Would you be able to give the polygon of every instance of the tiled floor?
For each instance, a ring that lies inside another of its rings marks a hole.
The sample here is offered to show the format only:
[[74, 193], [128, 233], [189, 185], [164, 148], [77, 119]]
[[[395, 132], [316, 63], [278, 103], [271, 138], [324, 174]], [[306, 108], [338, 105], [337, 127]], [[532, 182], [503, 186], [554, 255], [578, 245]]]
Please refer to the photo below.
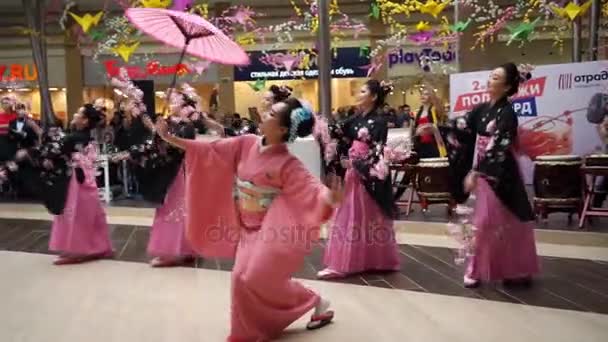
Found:
[[[368, 274], [350, 277], [336, 282], [368, 286], [406, 290], [495, 301], [608, 314], [608, 263], [599, 261], [573, 259], [550, 257], [542, 257], [543, 273], [532, 288], [506, 288], [501, 285], [487, 285], [479, 289], [471, 290], [462, 287], [462, 269], [453, 262], [453, 251], [447, 248], [401, 245], [402, 268], [400, 272]], [[37, 253], [47, 253], [50, 223], [46, 221], [14, 220], [0, 219], [0, 250], [4, 250]], [[146, 262], [148, 258], [146, 252], [149, 228], [145, 227], [114, 225], [112, 229], [112, 238], [116, 252], [116, 259], [131, 262]], [[316, 272], [322, 269], [323, 244], [321, 243], [315, 246], [302, 269], [295, 276], [306, 279], [314, 279]], [[198, 258], [190, 267], [228, 271], [233, 267], [230, 261]]]
[[[0, 251], [0, 294], [4, 294], [0, 307], [0, 341], [23, 342], [57, 341], [66, 342], [116, 342], [135, 341], [158, 342], [224, 342], [230, 331], [230, 276], [228, 272], [188, 268], [153, 269], [142, 263], [107, 260], [68, 267], [54, 267], [50, 255], [18, 252]], [[329, 300], [336, 315], [333, 324], [317, 331], [308, 331], [304, 328], [310, 316], [305, 314], [287, 328], [277, 341], [302, 342], [308, 341], [389, 342], [473, 342], [482, 341], [503, 342], [522, 341], [549, 342], [564, 341], [605, 342], [608, 335], [608, 315], [454, 296], [448, 296], [416, 291], [402, 291], [373, 286], [363, 286], [308, 280], [301, 280]]]
[[[405, 216], [405, 209], [402, 209], [398, 219], [403, 221], [426, 222], [443, 223], [448, 222], [447, 209], [446, 205], [432, 205], [427, 212], [423, 212], [419, 206], [415, 204], [409, 216]], [[543, 229], [573, 231], [578, 231], [578, 216], [575, 215], [570, 221], [567, 214], [561, 213], [554, 213], [549, 216], [547, 221], [538, 223], [538, 228]], [[119, 197], [111, 202], [109, 206], [120, 208], [154, 208], [152, 204], [139, 198], [127, 198]], [[592, 221], [586, 223], [584, 230], [596, 232], [608, 233], [608, 218], [596, 218]], [[17, 200], [10, 198], [0, 198], [0, 203], [14, 204], [23, 203], [37, 203], [32, 200]], [[402, 198], [407, 197], [408, 192]]]

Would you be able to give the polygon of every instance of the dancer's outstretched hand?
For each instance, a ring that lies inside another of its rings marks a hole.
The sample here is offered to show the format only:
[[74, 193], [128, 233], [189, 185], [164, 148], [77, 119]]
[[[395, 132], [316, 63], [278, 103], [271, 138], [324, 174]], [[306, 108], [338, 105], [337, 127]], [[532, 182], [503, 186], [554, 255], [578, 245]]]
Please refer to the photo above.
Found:
[[143, 115], [142, 117], [142, 121], [145, 127], [149, 129], [150, 131], [154, 131], [155, 127], [154, 123], [153, 123], [151, 118], [147, 115]]
[[470, 193], [470, 192], [474, 191], [477, 185], [478, 173], [474, 172], [470, 172], [466, 177], [464, 181], [464, 189], [465, 191]]
[[157, 120], [156, 126], [156, 131], [159, 136], [164, 139], [169, 136], [168, 127], [168, 126], [165, 120]]

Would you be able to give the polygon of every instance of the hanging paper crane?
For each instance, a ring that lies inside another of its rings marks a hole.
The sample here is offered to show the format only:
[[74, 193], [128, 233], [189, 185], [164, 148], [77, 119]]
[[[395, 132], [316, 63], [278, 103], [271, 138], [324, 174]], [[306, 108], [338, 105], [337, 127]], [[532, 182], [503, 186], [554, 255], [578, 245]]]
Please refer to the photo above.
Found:
[[510, 45], [514, 41], [521, 41], [521, 42], [530, 40], [530, 35], [534, 30], [537, 24], [541, 18], [539, 17], [532, 22], [521, 22], [518, 26], [514, 27], [507, 26], [507, 28], [511, 34], [510, 38], [506, 45]]
[[140, 0], [142, 7], [149, 8], [166, 8], [171, 4], [171, 0]]
[[466, 22], [459, 21], [452, 25], [450, 25], [450, 28], [452, 32], [464, 32], [472, 22], [472, 19], [469, 18]]
[[430, 31], [431, 31], [432, 28], [430, 24], [427, 22], [420, 21], [416, 26], [416, 28], [419, 32]]
[[251, 88], [253, 90], [256, 92], [258, 92], [266, 88], [266, 79], [257, 79], [255, 83], [248, 83], [248, 84]]
[[192, 7], [194, 0], [173, 0], [171, 6], [170, 10], [180, 11], [184, 11]]
[[130, 45], [122, 43], [116, 47], [112, 48], [112, 51], [120, 56], [125, 62], [129, 61], [130, 57], [140, 45], [140, 42], [136, 42]]
[[425, 14], [426, 13], [431, 15], [436, 18], [437, 18], [440, 13], [444, 10], [447, 5], [449, 5], [450, 1], [438, 2], [434, 0], [428, 0], [424, 5], [420, 3], [417, 3], [418, 6], [421, 13]]
[[555, 5], [551, 6], [554, 12], [559, 16], [563, 18], [568, 19], [571, 21], [575, 20], [576, 18], [585, 14], [585, 13], [590, 7], [592, 3], [592, 0], [589, 0], [582, 5], [579, 5], [571, 1], [563, 8]]
[[71, 12], [68, 12], [81, 27], [84, 32], [87, 33], [92, 26], [94, 26], [98, 25], [103, 15], [103, 11], [99, 11], [101, 12], [97, 12], [93, 17], [91, 14], [87, 13], [83, 16], [82, 17], [75, 14]]
[[189, 63], [189, 67], [190, 67], [195, 70], [198, 75], [202, 75], [202, 73], [206, 70], [207, 70], [211, 63], [210, 61], [203, 60], [193, 63]]

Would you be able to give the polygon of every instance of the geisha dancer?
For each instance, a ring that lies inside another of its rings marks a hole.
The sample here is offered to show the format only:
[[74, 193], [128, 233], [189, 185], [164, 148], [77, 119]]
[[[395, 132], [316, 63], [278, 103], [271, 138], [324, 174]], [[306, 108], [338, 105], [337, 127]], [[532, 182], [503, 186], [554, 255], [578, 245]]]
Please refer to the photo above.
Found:
[[[95, 176], [96, 147], [91, 137], [91, 130], [95, 128], [101, 118], [100, 113], [90, 104], [85, 104], [75, 115], [71, 123], [72, 131], [65, 136], [59, 129], [51, 128], [44, 137], [42, 145], [25, 153], [17, 153], [18, 163], [29, 162], [32, 169], [39, 171], [29, 173], [33, 177], [29, 180], [38, 185], [45, 205], [50, 213], [54, 215], [49, 245], [49, 251], [61, 253], [54, 263], [58, 265], [80, 263], [97, 259], [111, 257], [113, 253], [105, 212], [100, 201]], [[8, 168], [14, 173], [20, 171], [15, 163]]]
[[314, 120], [312, 113], [293, 97], [275, 104], [262, 116], [261, 131], [263, 136], [246, 135], [209, 142], [182, 139], [170, 134], [164, 121], [157, 124], [157, 133], [170, 143], [186, 151], [186, 183], [187, 235], [196, 251], [205, 256], [235, 258], [232, 279], [231, 329], [228, 341], [265, 341], [276, 338], [292, 323], [308, 312], [314, 310], [307, 328], [312, 329], [320, 328], [331, 322], [333, 317], [329, 301], [292, 279], [292, 275], [300, 269], [312, 244], [319, 236], [320, 225], [330, 218], [333, 208], [342, 197], [337, 185], [332, 192], [316, 179], [297, 158], [289, 152], [286, 143], [292, 142], [298, 137], [308, 136], [312, 131]]
[[[268, 112], [273, 104], [283, 101], [290, 97], [293, 91], [293, 89], [287, 86], [282, 86], [272, 85], [263, 93], [260, 106], [260, 111], [263, 113]], [[245, 123], [237, 129], [230, 127], [224, 128], [224, 136], [238, 136], [246, 134], [258, 134], [258, 128], [254, 121], [250, 120], [239, 119], [240, 123]]]
[[400, 269], [400, 258], [393, 228], [393, 219], [395, 212], [391, 181], [386, 161], [383, 154], [388, 132], [387, 122], [380, 112], [386, 96], [391, 90], [391, 86], [375, 80], [369, 80], [361, 89], [357, 99], [360, 113], [342, 123], [340, 127], [341, 134], [351, 142], [349, 150], [349, 159], [344, 161], [347, 168], [345, 179], [345, 200], [335, 213], [325, 252], [324, 261], [326, 268], [316, 275], [322, 279], [340, 278], [351, 274], [369, 271], [392, 271]]
[[516, 156], [518, 120], [509, 98], [517, 93], [520, 83], [530, 77], [529, 73], [522, 75], [513, 63], [507, 63], [493, 70], [488, 81], [488, 90], [491, 102], [480, 104], [469, 113], [453, 121], [449, 127], [444, 130], [454, 153], [465, 157], [459, 159], [472, 160], [475, 153], [476, 159], [472, 168], [464, 180], [465, 191], [474, 193], [476, 197], [472, 220], [474, 228], [474, 244], [470, 246], [473, 255], [469, 258], [464, 281], [465, 287], [476, 287], [483, 281], [503, 281], [506, 285], [515, 284], [529, 284], [532, 276], [540, 272], [534, 237], [534, 215], [523, 182]]
[[[161, 139], [155, 136], [144, 144], [134, 145], [129, 149], [128, 159], [135, 164], [136, 173], [144, 199], [158, 205], [150, 232], [147, 253], [153, 257], [149, 264], [154, 267], [168, 267], [181, 265], [193, 259], [194, 253], [186, 239], [185, 232], [185, 209], [184, 204], [185, 192], [185, 174], [183, 162], [184, 154], [181, 150], [169, 145]], [[196, 135], [196, 129], [190, 118], [194, 112], [198, 98], [193, 88], [185, 84], [179, 89], [174, 89], [169, 100], [170, 116], [166, 119], [159, 116], [156, 121], [168, 121], [170, 133], [184, 139], [194, 139]], [[113, 82], [122, 87], [131, 100], [127, 108], [139, 115], [143, 115], [144, 125], [154, 133], [155, 128], [150, 117], [143, 112], [145, 108], [141, 105], [141, 93], [128, 79], [125, 83]]]

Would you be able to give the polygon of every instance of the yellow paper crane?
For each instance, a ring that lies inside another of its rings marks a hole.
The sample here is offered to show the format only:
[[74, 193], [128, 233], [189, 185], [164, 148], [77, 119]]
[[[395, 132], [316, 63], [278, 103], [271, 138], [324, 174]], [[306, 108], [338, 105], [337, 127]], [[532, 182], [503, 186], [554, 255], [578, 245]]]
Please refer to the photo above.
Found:
[[139, 46], [141, 42], [136, 42], [130, 45], [123, 43], [120, 44], [112, 49], [113, 52], [117, 54], [126, 62], [128, 62], [131, 56]]
[[142, 6], [146, 8], [165, 8], [165, 9], [171, 5], [172, 1], [173, 0], [140, 0]]
[[416, 25], [416, 29], [421, 32], [430, 31], [432, 28], [430, 24], [427, 22], [421, 21]]
[[94, 26], [98, 25], [103, 15], [103, 11], [98, 11], [93, 17], [91, 14], [87, 13], [83, 16], [82, 17], [75, 14], [71, 12], [68, 12], [75, 20], [81, 27], [84, 32], [87, 33], [92, 26]]
[[237, 36], [236, 41], [239, 45], [244, 46], [254, 45], [256, 41], [255, 40], [256, 37], [254, 33], [248, 32]]
[[558, 16], [562, 17], [571, 21], [575, 20], [578, 17], [584, 14], [590, 7], [592, 3], [592, 0], [589, 0], [580, 6], [571, 1], [563, 8], [558, 6], [553, 5], [551, 6], [553, 10]]
[[421, 13], [427, 13], [431, 15], [436, 18], [443, 11], [447, 5], [449, 5], [450, 1], [438, 2], [434, 0], [428, 0], [424, 5], [418, 2], [417, 4]]

